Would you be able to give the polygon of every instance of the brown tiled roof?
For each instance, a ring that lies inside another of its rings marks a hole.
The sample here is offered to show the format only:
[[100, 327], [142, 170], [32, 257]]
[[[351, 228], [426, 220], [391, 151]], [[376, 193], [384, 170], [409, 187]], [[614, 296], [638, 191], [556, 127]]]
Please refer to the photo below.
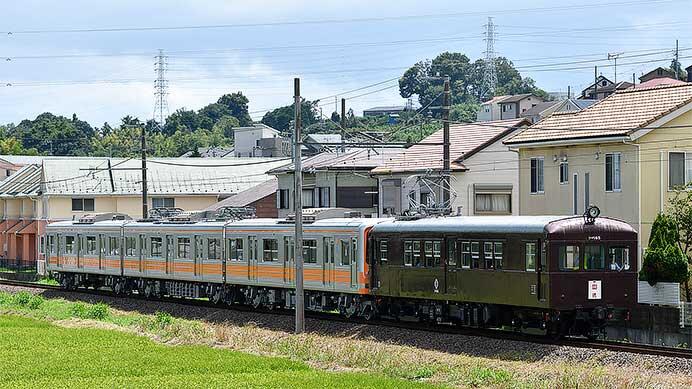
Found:
[[[452, 170], [467, 170], [460, 160], [473, 154], [528, 122], [523, 118], [518, 119], [450, 125], [450, 158], [452, 162], [450, 166]], [[426, 145], [425, 143], [441, 144], [443, 140], [443, 131], [440, 129], [420, 142], [421, 144], [416, 144], [392, 156], [382, 165], [372, 170], [373, 174], [382, 174], [413, 171], [424, 171], [434, 169], [442, 169], [443, 163], [443, 147], [439, 145]]]
[[626, 136], [638, 129], [645, 127], [653, 122], [692, 101], [692, 84], [687, 83], [683, 85], [668, 85], [649, 88], [636, 88], [617, 92], [582, 111], [566, 113], [557, 113], [550, 116], [510, 138], [504, 143], [513, 144], [543, 142], [558, 140], [621, 136]]

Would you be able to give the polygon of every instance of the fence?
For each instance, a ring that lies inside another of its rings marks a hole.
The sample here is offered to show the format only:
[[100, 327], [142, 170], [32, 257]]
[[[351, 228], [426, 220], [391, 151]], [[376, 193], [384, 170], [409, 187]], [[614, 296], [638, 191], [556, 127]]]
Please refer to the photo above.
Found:
[[0, 258], [0, 272], [36, 272], [36, 264], [33, 262], [29, 262], [21, 261], [16, 259]]
[[692, 328], [692, 302], [680, 302], [680, 328]]

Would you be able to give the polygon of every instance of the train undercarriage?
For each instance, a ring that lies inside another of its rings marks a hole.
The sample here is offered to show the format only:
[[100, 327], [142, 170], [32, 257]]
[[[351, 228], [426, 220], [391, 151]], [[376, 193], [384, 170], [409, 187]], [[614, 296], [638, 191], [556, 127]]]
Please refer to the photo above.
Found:
[[[377, 318], [399, 321], [416, 321], [476, 328], [498, 328], [516, 332], [543, 333], [549, 337], [580, 336], [595, 339], [605, 334], [605, 327], [615, 322], [626, 322], [629, 318], [629, 311], [607, 307], [567, 310], [544, 310], [495, 304], [389, 297], [321, 291], [305, 291], [305, 310], [319, 312], [337, 312], [344, 317], [371, 320]], [[181, 298], [206, 298], [213, 303], [229, 305], [238, 304], [250, 306], [256, 309], [292, 309], [295, 305], [295, 290], [282, 288], [204, 282], [177, 281], [124, 276], [58, 272], [53, 274], [62, 287], [68, 290], [80, 288], [109, 288], [117, 295], [131, 295], [135, 293], [146, 298], [176, 297]]]

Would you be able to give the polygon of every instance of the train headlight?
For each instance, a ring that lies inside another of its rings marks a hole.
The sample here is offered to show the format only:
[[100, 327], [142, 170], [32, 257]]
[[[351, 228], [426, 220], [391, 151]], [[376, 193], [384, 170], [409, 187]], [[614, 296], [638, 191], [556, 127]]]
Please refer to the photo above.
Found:
[[600, 214], [600, 210], [597, 206], [593, 206], [593, 205], [588, 208], [587, 213], [589, 218], [593, 219], [597, 218]]

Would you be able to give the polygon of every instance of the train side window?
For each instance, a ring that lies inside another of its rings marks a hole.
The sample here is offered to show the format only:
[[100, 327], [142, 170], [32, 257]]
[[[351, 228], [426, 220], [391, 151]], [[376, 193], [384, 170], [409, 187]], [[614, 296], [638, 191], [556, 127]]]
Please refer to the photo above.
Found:
[[106, 255], [107, 255], [107, 244], [106, 237], [102, 235], [99, 235], [100, 256], [102, 257]]
[[349, 266], [351, 262], [351, 248], [350, 241], [348, 240], [340, 240], [341, 264], [340, 262], [340, 264], [345, 266]]
[[417, 241], [413, 241], [413, 266], [416, 267], [420, 267], [424, 266], [423, 260], [421, 257], [421, 242], [416, 240]]
[[163, 253], [162, 246], [163, 248], [163, 241], [161, 237], [151, 237], [150, 239], [151, 255], [153, 257], [162, 257]]
[[388, 259], [388, 241], [385, 239], [383, 239], [378, 241], [379, 248], [378, 253], [379, 251], [379, 257], [380, 263], [386, 263]]
[[525, 245], [525, 253], [526, 271], [530, 271], [532, 272], [536, 270], [536, 243], [532, 242], [526, 242]]
[[580, 250], [579, 246], [573, 245], [563, 245], [559, 247], [558, 259], [559, 265], [559, 269], [563, 271], [574, 271], [580, 269]]
[[125, 255], [128, 256], [135, 256], [136, 254], [136, 238], [131, 236], [127, 236], [126, 238], [125, 236]]
[[424, 241], [424, 251], [425, 257], [424, 261], [423, 266], [428, 267], [433, 267], [434, 265], [433, 241]]
[[462, 242], [462, 251], [461, 249], [462, 257], [462, 268], [470, 268], [471, 264], [471, 243], [469, 242]]
[[411, 241], [404, 241], [404, 265], [407, 266], [412, 266], [413, 264], [413, 242]]
[[479, 268], [480, 264], [480, 243], [478, 242], [471, 242], [471, 267], [474, 268]]
[[71, 254], [72, 254], [74, 249], [74, 245], [75, 237], [73, 236], [65, 236], [65, 252]]
[[587, 244], [584, 248], [584, 270], [605, 270], [605, 253], [604, 246], [600, 244]]
[[442, 243], [441, 241], [433, 241], [433, 266], [438, 267], [441, 265], [441, 261]]
[[87, 236], [86, 239], [86, 254], [91, 255], [96, 255], [97, 253], [96, 240], [96, 236]]
[[264, 262], [269, 262], [278, 261], [278, 243], [276, 239], [263, 239], [263, 256], [262, 258]]
[[447, 265], [451, 267], [456, 267], [457, 263], [457, 242], [452, 240], [448, 240], [447, 243]]
[[119, 243], [119, 241], [117, 237], [109, 237], [109, 255], [112, 256], [118, 256], [120, 252]]
[[52, 255], [53, 254], [56, 252], [55, 247], [55, 237], [54, 235], [50, 235], [48, 238], [48, 245], [49, 251]]
[[229, 253], [231, 261], [244, 261], [243, 240], [244, 239], [238, 238], [236, 239], [229, 239]]
[[501, 242], [494, 242], [494, 268], [500, 270], [498, 269], [502, 269], [503, 265], [503, 243]]
[[487, 269], [492, 269], [493, 267], [493, 242], [484, 242], [484, 267]]
[[630, 270], [629, 255], [629, 247], [610, 247], [608, 251], [609, 251], [609, 264], [610, 270], [617, 271], [626, 270]]
[[190, 238], [186, 237], [181, 237], [177, 238], [177, 258], [182, 259], [188, 259], [190, 256]]
[[303, 241], [303, 252], [304, 262], [313, 264], [317, 262], [317, 240], [311, 239], [307, 239]]
[[207, 258], [211, 260], [217, 260], [221, 259], [221, 240], [217, 238], [207, 238]]

